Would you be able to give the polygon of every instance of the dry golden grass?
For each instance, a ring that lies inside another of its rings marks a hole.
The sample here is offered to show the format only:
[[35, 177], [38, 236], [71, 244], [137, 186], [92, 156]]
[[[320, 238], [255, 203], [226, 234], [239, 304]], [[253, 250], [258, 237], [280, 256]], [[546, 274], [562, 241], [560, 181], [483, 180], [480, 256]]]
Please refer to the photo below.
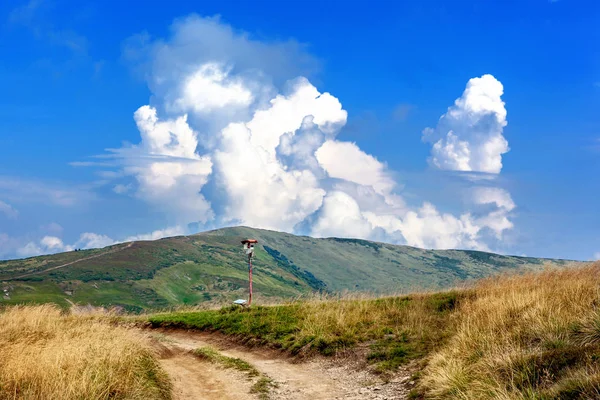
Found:
[[421, 383], [429, 398], [452, 399], [600, 399], [600, 262], [585, 267], [550, 270], [539, 273], [492, 278], [481, 281], [474, 287], [474, 295], [462, 301], [455, 315], [454, 333], [442, 348], [431, 356], [429, 364], [423, 372]]
[[167, 377], [160, 368], [144, 337], [136, 331], [112, 325], [94, 317], [68, 314], [63, 314], [56, 306], [50, 305], [35, 306], [15, 306], [0, 312], [0, 399], [51, 399], [55, 400], [90, 399], [170, 399], [170, 384]]
[[366, 353], [367, 359], [380, 372], [391, 371], [407, 361], [422, 357], [434, 348], [447, 333], [447, 320], [459, 297], [456, 291], [431, 294], [415, 294], [410, 296], [377, 298], [367, 295], [339, 296], [321, 296], [298, 300], [276, 306], [228, 307], [217, 310], [191, 311], [162, 313], [142, 317], [154, 327], [163, 327], [218, 331], [245, 343], [267, 345], [284, 349], [294, 354], [310, 355], [316, 353], [331, 355], [361, 345], [360, 354]]
[[346, 295], [340, 298], [326, 297], [298, 302], [299, 314], [303, 316], [297, 334], [301, 337], [318, 337], [327, 340], [343, 337], [353, 338], [357, 342], [378, 338], [386, 334], [392, 334], [396, 337], [408, 334], [420, 340], [430, 336], [431, 331], [434, 327], [441, 328], [440, 323], [445, 320], [445, 316], [433, 311], [444, 311], [445, 307], [453, 308], [451, 303], [456, 297], [456, 293], [452, 292], [432, 294], [414, 294], [410, 296], [374, 298], [367, 295]]

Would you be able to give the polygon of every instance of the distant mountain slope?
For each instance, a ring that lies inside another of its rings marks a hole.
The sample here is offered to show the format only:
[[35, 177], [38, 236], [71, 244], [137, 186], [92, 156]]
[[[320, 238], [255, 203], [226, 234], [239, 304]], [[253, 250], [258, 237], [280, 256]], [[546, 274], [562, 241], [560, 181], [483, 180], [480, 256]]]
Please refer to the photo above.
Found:
[[424, 289], [437, 289], [451, 286], [462, 280], [480, 278], [498, 272], [519, 269], [539, 269], [545, 263], [564, 266], [568, 261], [498, 255], [484, 252], [453, 250], [427, 250], [355, 239], [326, 238], [319, 239], [245, 227], [225, 228], [193, 235], [121, 244], [101, 249], [78, 251], [0, 262], [0, 282], [4, 295], [0, 304], [10, 304], [26, 302], [55, 302], [64, 306], [70, 302], [100, 305], [119, 305], [131, 310], [165, 307], [182, 304], [196, 304], [207, 301], [223, 301], [246, 296], [247, 268], [240, 244], [241, 239], [251, 237], [259, 240], [255, 262], [254, 288], [257, 294], [263, 297], [287, 298], [316, 291], [340, 292], [344, 290], [386, 293]]

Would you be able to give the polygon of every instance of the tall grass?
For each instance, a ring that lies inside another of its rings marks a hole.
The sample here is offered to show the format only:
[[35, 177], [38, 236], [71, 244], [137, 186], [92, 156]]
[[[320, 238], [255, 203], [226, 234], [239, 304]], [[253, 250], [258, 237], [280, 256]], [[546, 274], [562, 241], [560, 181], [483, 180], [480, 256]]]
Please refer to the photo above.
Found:
[[236, 337], [240, 340], [278, 346], [293, 352], [316, 352], [327, 355], [353, 347], [369, 348], [366, 357], [382, 371], [389, 371], [410, 360], [422, 359], [418, 391], [412, 395], [436, 399], [496, 399], [513, 400], [580, 399], [600, 399], [600, 262], [581, 267], [551, 268], [544, 271], [494, 277], [482, 280], [464, 289], [448, 292], [384, 298], [328, 298], [299, 301], [281, 306], [241, 308], [158, 314], [147, 317], [153, 326], [181, 327], [220, 332]]
[[56, 306], [50, 305], [35, 306], [18, 306], [7, 308], [0, 312], [0, 399], [47, 399], [60, 400], [85, 399], [170, 399], [170, 384], [167, 377], [160, 368], [151, 350], [145, 345], [146, 341], [142, 335], [133, 330], [108, 324], [98, 319], [84, 316], [64, 314]]
[[432, 355], [429, 364], [423, 373], [422, 383], [428, 398], [449, 399], [599, 399], [600, 393], [600, 262], [586, 267], [551, 270], [519, 276], [491, 278], [482, 281], [475, 286], [475, 296], [463, 302], [458, 309], [455, 332], [441, 349]]
[[456, 291], [436, 294], [381, 298], [377, 299], [365, 297], [343, 298], [322, 297], [276, 306], [255, 306], [248, 308], [229, 307], [218, 310], [209, 310], [190, 312], [161, 313], [146, 317], [154, 327], [172, 327], [210, 331], [218, 331], [235, 337], [240, 341], [280, 347], [293, 353], [317, 353], [328, 355], [351, 348], [360, 343], [369, 343], [368, 359], [382, 371], [391, 369], [403, 362], [424, 355], [440, 341], [447, 331], [447, 320], [460, 295]]

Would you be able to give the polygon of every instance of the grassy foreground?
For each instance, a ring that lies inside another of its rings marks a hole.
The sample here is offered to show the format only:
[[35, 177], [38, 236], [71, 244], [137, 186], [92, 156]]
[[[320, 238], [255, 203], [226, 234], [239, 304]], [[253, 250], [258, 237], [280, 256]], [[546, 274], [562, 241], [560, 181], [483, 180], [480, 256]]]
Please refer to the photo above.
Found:
[[395, 368], [409, 360], [422, 357], [432, 349], [449, 333], [447, 321], [458, 300], [468, 293], [448, 292], [429, 295], [419, 295], [373, 299], [365, 298], [343, 299], [324, 298], [275, 306], [255, 306], [246, 309], [234, 306], [217, 310], [155, 314], [148, 317], [152, 327], [166, 327], [218, 331], [235, 337], [242, 342], [254, 345], [265, 345], [286, 350], [293, 354], [304, 353], [318, 353], [328, 356], [368, 341], [368, 360], [376, 365], [378, 370], [383, 371]]
[[419, 384], [412, 397], [439, 399], [600, 399], [600, 262], [591, 265], [486, 279], [468, 289], [435, 294], [376, 299], [341, 299], [298, 302], [278, 306], [244, 309], [227, 307], [220, 310], [155, 314], [147, 317], [153, 327], [174, 327], [222, 332], [244, 342], [278, 347], [294, 353], [309, 352], [331, 355], [341, 350], [358, 347], [368, 349], [366, 357], [379, 371], [389, 371], [413, 359], [419, 359]]
[[16, 306], [0, 311], [0, 399], [51, 399], [55, 400], [98, 399], [170, 399], [170, 382], [162, 371], [142, 335], [130, 329], [110, 325], [95, 318], [65, 314], [57, 307], [52, 305], [35, 306]]
[[428, 367], [424, 370], [422, 384], [431, 398], [496, 399], [600, 399], [600, 262], [588, 267], [549, 271], [544, 273], [483, 280], [477, 285], [476, 296], [459, 307], [453, 335], [442, 348], [432, 355]]

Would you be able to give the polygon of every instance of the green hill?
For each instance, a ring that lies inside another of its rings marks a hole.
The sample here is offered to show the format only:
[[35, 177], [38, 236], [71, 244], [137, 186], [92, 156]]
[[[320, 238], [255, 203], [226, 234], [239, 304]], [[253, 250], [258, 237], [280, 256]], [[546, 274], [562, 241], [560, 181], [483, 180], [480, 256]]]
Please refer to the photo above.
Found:
[[225, 228], [193, 235], [120, 244], [100, 249], [78, 251], [0, 262], [0, 283], [4, 293], [0, 304], [53, 302], [65, 306], [72, 303], [121, 306], [129, 310], [153, 309], [185, 304], [191, 305], [209, 301], [221, 303], [247, 295], [247, 268], [239, 240], [249, 237], [259, 239], [254, 265], [254, 286], [258, 301], [293, 297], [314, 292], [366, 291], [374, 293], [393, 293], [450, 287], [463, 280], [479, 278], [503, 271], [539, 269], [545, 264], [563, 265], [569, 261], [498, 255], [486, 252], [454, 250], [430, 250], [352, 239], [329, 238], [319, 239], [245, 227]]

